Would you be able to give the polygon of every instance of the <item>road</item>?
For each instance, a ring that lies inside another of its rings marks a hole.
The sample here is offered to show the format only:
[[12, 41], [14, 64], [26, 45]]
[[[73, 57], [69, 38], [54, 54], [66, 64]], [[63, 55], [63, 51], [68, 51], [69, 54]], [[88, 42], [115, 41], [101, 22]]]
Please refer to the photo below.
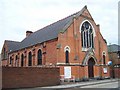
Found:
[[117, 88], [118, 86], [118, 82], [110, 82], [108, 83], [99, 84], [95, 85], [85, 86], [79, 87], [82, 88]]

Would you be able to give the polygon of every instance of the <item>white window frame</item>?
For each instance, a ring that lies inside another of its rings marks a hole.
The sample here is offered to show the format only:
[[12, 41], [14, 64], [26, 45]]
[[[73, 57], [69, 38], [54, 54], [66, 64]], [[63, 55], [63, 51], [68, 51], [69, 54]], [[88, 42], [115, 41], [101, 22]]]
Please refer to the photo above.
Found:
[[[84, 32], [85, 32], [85, 36], [86, 36], [86, 32], [85, 31], [81, 32], [81, 29], [84, 22], [86, 22], [87, 21], [91, 26], [93, 31], [92, 33], [93, 33], [93, 44], [94, 44], [94, 38], [96, 36], [95, 30], [92, 24], [91, 24], [91, 22], [87, 20], [84, 20], [81, 24], [79, 30], [80, 30], [80, 35], [83, 34], [83, 37], [81, 38], [83, 40], [83, 47], [82, 47], [82, 51], [87, 51], [90, 47], [87, 48], [87, 47], [84, 47]], [[88, 35], [88, 46], [90, 46], [89, 35]], [[85, 41], [87, 42], [85, 37]], [[91, 44], [92, 44], [92, 40], [91, 40]], [[89, 34], [89, 31], [88, 34]], [[92, 38], [91, 38], [92, 39]], [[81, 42], [82, 43], [82, 42]], [[86, 43], [87, 44], [87, 43]], [[92, 46], [92, 45], [91, 45]], [[93, 45], [94, 46], [94, 45]]]
[[70, 50], [71, 51], [69, 46], [65, 46], [64, 48], [64, 52], [68, 51], [70, 54]]

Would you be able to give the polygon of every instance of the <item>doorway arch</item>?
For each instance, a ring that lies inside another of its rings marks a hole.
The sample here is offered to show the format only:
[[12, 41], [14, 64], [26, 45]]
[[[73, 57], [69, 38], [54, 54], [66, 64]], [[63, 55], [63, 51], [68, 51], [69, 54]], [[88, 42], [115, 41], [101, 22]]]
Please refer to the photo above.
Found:
[[88, 77], [90, 78], [94, 78], [94, 70], [95, 60], [91, 57], [88, 61]]

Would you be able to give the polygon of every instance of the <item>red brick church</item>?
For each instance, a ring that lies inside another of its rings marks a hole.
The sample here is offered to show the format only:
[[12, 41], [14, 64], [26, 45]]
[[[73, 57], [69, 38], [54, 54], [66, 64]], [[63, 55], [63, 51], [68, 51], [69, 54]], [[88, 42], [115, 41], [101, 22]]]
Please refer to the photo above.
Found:
[[65, 75], [66, 79], [68, 77], [75, 76], [76, 79], [87, 78], [108, 77], [109, 77], [109, 72], [108, 63], [109, 59], [108, 56], [106, 40], [103, 37], [100, 32], [100, 26], [96, 24], [90, 13], [87, 8], [87, 6], [85, 6], [82, 10], [62, 19], [47, 26], [35, 32], [30, 31], [26, 31], [26, 37], [20, 42], [5, 40], [2, 50], [1, 54], [2, 56], [2, 64], [3, 66], [22, 67], [28, 67], [33, 66], [31, 67], [40, 66], [44, 66], [48, 65], [53, 66], [59, 66], [60, 68], [60, 75]]

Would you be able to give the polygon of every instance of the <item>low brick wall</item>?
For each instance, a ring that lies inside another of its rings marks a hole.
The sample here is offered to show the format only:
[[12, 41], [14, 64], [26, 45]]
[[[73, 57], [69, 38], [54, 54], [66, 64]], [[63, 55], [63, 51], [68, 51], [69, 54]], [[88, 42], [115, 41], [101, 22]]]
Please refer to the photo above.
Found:
[[115, 79], [116, 78], [120, 78], [120, 68], [114, 68]]
[[47, 86], [56, 85], [60, 84], [60, 80], [59, 78], [60, 72], [58, 67], [2, 67], [2, 87], [3, 89], [8, 88], [20, 88], [35, 87]]
[[120, 78], [120, 68], [112, 68], [114, 69], [110, 69], [110, 77], [113, 78]]

